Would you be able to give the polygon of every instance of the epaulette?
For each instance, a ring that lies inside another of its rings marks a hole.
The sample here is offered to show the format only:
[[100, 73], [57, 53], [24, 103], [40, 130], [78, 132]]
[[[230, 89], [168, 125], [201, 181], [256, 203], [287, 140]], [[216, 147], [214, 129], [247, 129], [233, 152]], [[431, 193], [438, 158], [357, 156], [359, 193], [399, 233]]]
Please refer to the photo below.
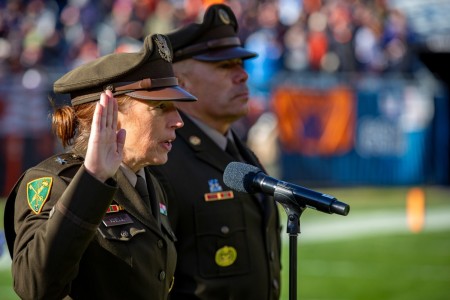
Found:
[[71, 153], [63, 153], [61, 154], [57, 154], [53, 156], [48, 158], [37, 165], [32, 169], [39, 169], [43, 170], [48, 171], [56, 175], [58, 175], [67, 169], [72, 167], [81, 165], [84, 161], [84, 157]]

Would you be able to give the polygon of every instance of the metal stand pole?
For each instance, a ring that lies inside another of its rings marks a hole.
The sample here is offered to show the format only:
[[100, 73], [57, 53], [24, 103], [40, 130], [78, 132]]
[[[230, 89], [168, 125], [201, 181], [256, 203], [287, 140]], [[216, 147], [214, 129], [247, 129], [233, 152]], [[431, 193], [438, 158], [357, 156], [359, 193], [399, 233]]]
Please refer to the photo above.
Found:
[[287, 231], [289, 235], [289, 300], [297, 300], [297, 240], [298, 234], [300, 231], [299, 215], [293, 214], [288, 216], [288, 220]]
[[307, 207], [300, 207], [297, 203], [294, 198], [287, 196], [285, 192], [281, 191], [281, 187], [275, 190], [274, 196], [274, 200], [281, 204], [285, 210], [288, 216], [287, 221], [287, 232], [289, 235], [289, 300], [297, 300], [297, 238], [300, 231], [300, 217], [302, 213]]

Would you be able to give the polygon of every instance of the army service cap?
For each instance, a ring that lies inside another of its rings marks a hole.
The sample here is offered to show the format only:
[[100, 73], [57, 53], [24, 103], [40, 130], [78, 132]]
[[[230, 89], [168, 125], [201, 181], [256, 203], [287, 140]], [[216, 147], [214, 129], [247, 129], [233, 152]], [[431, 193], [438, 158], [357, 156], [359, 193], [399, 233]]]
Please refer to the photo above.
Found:
[[114, 96], [125, 94], [137, 99], [159, 101], [169, 100], [174, 101], [194, 101], [198, 99], [177, 85], [178, 81], [173, 72], [172, 63], [172, 50], [170, 42], [166, 35], [157, 34], [145, 37], [142, 49], [138, 52], [130, 53], [111, 53], [81, 66], [67, 73], [54, 83], [54, 93], [70, 93], [72, 105], [74, 106], [99, 100], [101, 93], [110, 89]]
[[208, 7], [204, 15], [203, 23], [193, 23], [167, 34], [171, 42], [173, 49], [175, 62], [190, 58], [202, 61], [212, 62], [239, 58], [244, 59], [252, 58], [258, 55], [243, 48], [240, 40], [238, 36], [238, 25], [236, 17], [230, 7], [222, 4], [216, 4]]

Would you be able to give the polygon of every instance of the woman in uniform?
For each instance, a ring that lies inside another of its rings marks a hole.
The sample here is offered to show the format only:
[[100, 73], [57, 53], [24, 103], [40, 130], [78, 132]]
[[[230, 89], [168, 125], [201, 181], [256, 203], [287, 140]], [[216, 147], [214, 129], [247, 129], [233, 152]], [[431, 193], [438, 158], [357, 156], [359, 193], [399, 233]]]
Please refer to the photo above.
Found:
[[184, 126], [173, 101], [195, 101], [196, 98], [179, 87], [172, 71], [172, 51], [169, 40], [163, 34], [146, 37], [142, 50], [136, 53], [113, 53], [74, 69], [55, 82], [54, 92], [70, 94], [71, 104], [57, 109], [53, 115], [53, 129], [62, 143], [70, 151], [49, 158], [24, 173], [8, 197], [5, 212], [5, 232], [12, 261], [14, 288], [21, 299], [167, 299], [172, 284], [176, 261], [175, 238], [168, 221], [165, 195], [158, 182], [144, 167], [165, 163], [175, 137], [175, 130]]

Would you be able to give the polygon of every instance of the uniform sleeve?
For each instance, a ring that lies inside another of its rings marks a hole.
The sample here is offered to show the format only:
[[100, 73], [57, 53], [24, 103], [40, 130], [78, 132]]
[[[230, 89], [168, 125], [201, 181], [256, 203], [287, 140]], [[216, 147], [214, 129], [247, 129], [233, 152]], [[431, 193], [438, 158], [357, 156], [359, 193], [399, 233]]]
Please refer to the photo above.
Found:
[[[15, 290], [22, 299], [60, 299], [67, 295], [70, 289], [70, 283], [77, 275], [79, 262], [86, 248], [93, 238], [97, 228], [111, 202], [116, 189], [114, 182], [103, 183], [91, 176], [82, 165], [69, 184], [57, 176], [42, 170], [32, 170], [26, 174], [19, 187], [15, 203], [15, 231], [17, 235], [14, 244], [12, 270]], [[43, 180], [48, 180], [45, 185]], [[49, 186], [49, 190], [44, 190]]]

